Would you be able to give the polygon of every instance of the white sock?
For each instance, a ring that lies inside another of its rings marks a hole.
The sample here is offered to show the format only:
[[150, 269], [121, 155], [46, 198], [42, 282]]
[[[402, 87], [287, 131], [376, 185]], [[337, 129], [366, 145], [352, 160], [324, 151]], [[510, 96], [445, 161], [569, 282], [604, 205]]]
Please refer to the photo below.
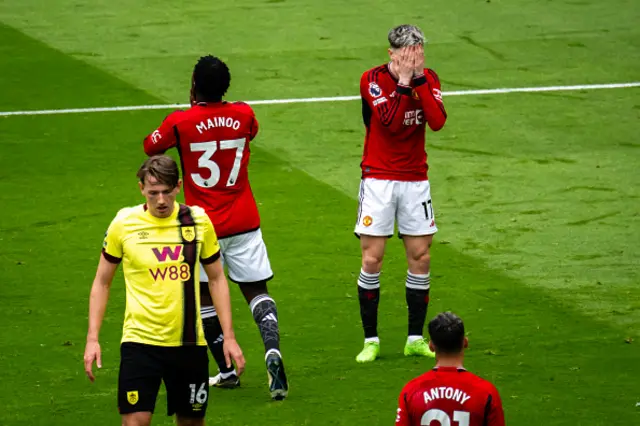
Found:
[[370, 338], [365, 338], [365, 344], [367, 343], [374, 342], [378, 344], [380, 343], [380, 341], [379, 337], [372, 337]]
[[280, 351], [276, 349], [269, 349], [265, 354], [265, 360], [269, 355], [273, 353], [277, 354], [281, 359], [282, 357]]
[[423, 340], [423, 336], [419, 335], [421, 336], [412, 335], [414, 336], [409, 335], [407, 341], [408, 343], [412, 343], [419, 340]]

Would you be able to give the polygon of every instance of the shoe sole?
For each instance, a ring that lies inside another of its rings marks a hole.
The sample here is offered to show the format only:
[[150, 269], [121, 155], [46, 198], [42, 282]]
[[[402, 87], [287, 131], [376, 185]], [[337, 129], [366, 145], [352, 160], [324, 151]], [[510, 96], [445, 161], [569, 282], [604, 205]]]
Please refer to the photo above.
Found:
[[404, 352], [404, 355], [407, 356], [420, 357], [431, 358], [435, 358], [435, 354], [431, 355], [432, 354], [414, 353], [408, 352]]
[[212, 386], [213, 387], [223, 389], [234, 389], [240, 387], [240, 382], [238, 381], [236, 382], [228, 383], [230, 382], [222, 383], [217, 383]]
[[220, 379], [220, 375], [218, 375], [214, 377], [210, 377], [209, 382], [209, 387], [214, 387], [224, 389], [233, 389], [239, 387], [240, 387], [240, 380], [238, 379], [237, 378], [235, 382], [226, 381], [222, 381], [222, 379]]
[[278, 390], [271, 391], [271, 396], [272, 400], [279, 401], [281, 401], [285, 399], [288, 395], [288, 391], [286, 391], [282, 389], [278, 389]]
[[372, 359], [360, 360], [356, 358], [356, 362], [362, 364], [372, 362], [378, 359], [379, 358], [379, 354]]

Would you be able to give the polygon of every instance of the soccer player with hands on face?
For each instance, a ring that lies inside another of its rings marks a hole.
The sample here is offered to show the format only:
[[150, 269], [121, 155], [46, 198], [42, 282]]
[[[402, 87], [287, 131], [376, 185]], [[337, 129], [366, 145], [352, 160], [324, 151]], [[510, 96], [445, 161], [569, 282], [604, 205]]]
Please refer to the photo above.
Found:
[[362, 323], [365, 337], [364, 349], [355, 357], [357, 362], [372, 362], [380, 355], [380, 342], [377, 329], [378, 308], [380, 291], [380, 276], [387, 238], [393, 236], [396, 222], [405, 247], [408, 269], [405, 285], [408, 310], [408, 336], [404, 350], [406, 356], [435, 356], [422, 337], [429, 299], [430, 279], [430, 248], [433, 236], [437, 231], [430, 192], [425, 144], [425, 132], [427, 127], [436, 132], [444, 126], [447, 117], [443, 103], [439, 79], [434, 71], [424, 67], [424, 35], [418, 27], [411, 25], [401, 25], [390, 30], [388, 37], [390, 62], [366, 71], [361, 77], [362, 116], [366, 131], [363, 155], [358, 214], [355, 233], [360, 239], [362, 264], [357, 283]]

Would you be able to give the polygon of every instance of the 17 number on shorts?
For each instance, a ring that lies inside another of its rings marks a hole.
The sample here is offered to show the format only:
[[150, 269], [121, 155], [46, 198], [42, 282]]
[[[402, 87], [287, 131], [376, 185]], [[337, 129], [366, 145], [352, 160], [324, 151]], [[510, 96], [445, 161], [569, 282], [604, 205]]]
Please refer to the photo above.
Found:
[[203, 404], [207, 401], [208, 395], [206, 387], [207, 383], [202, 383], [196, 393], [197, 384], [190, 384], [189, 386], [191, 390], [190, 404], [198, 403]]
[[432, 201], [433, 200], [429, 199], [425, 202], [421, 203], [424, 208], [425, 216], [425, 217], [427, 221], [434, 218], [434, 216], [432, 204]]

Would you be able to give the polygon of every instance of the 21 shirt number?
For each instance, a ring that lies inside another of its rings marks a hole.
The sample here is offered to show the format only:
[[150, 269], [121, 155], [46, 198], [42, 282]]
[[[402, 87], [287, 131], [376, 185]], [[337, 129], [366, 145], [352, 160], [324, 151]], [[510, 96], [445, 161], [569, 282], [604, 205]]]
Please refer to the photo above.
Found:
[[[451, 418], [447, 413], [441, 410], [437, 409], [431, 409], [424, 413], [421, 419], [421, 425], [426, 426], [431, 426], [433, 420], [438, 422], [439, 426], [452, 426]], [[455, 411], [453, 414], [453, 422], [457, 422], [458, 426], [470, 426], [470, 413], [461, 411]]]
[[[191, 177], [195, 184], [201, 187], [209, 188], [217, 185], [220, 179], [220, 168], [216, 162], [211, 159], [218, 149], [218, 141], [211, 141], [207, 142], [191, 143], [190, 148], [192, 152], [204, 152], [198, 160], [198, 168], [207, 169], [210, 171], [210, 176], [205, 179], [198, 173], [191, 173]], [[226, 184], [227, 187], [235, 185], [239, 173], [246, 142], [245, 138], [230, 140], [223, 140], [219, 142], [219, 150], [236, 149], [236, 154], [232, 169]]]

